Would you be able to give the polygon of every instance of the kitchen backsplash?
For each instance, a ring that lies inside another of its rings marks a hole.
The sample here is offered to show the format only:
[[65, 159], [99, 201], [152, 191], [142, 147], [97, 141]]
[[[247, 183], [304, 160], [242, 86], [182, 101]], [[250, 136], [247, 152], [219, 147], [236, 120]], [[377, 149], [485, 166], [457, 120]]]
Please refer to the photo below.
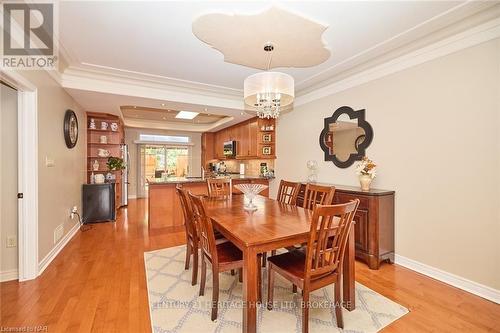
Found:
[[274, 160], [266, 159], [261, 160], [224, 160], [228, 172], [234, 172], [238, 173], [240, 170], [240, 164], [244, 163], [245, 167], [245, 174], [249, 176], [260, 176], [260, 163], [267, 163], [268, 169], [274, 169]]

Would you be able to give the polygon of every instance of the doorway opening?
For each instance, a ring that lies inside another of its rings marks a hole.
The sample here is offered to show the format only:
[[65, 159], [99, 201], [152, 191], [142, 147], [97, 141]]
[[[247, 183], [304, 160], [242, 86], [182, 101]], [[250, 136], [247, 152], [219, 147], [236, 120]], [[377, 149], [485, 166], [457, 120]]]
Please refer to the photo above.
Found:
[[185, 177], [189, 175], [190, 168], [189, 164], [190, 156], [190, 147], [176, 147], [165, 145], [140, 145], [140, 156], [141, 162], [140, 174], [142, 187], [141, 190], [142, 197], [147, 197], [148, 191], [148, 182], [157, 179], [165, 179], [171, 177]]

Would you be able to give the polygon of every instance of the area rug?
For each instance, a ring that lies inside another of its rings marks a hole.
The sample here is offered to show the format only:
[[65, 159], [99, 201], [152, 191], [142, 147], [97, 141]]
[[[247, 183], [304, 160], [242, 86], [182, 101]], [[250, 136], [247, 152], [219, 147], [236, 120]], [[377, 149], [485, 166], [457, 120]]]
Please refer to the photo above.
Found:
[[[185, 246], [181, 246], [144, 253], [151, 321], [153, 332], [157, 333], [176, 332], [242, 332], [242, 283], [238, 282], [238, 276], [231, 276], [229, 272], [221, 274], [219, 282], [220, 288], [218, 320], [214, 323], [210, 319], [210, 306], [212, 290], [211, 271], [208, 266], [205, 296], [199, 296], [199, 280], [196, 286], [191, 286], [191, 270], [184, 270]], [[408, 313], [408, 309], [356, 282], [356, 309], [351, 312], [343, 309], [344, 325], [343, 330], [337, 328], [333, 302], [333, 285], [311, 293], [311, 304], [309, 326], [309, 332], [376, 332]], [[270, 311], [262, 307], [258, 309], [258, 332], [301, 332], [301, 294], [292, 294], [292, 285], [277, 274], [275, 280], [274, 300], [279, 306]], [[267, 281], [263, 278], [263, 300], [266, 300]], [[264, 268], [262, 277], [266, 277]]]

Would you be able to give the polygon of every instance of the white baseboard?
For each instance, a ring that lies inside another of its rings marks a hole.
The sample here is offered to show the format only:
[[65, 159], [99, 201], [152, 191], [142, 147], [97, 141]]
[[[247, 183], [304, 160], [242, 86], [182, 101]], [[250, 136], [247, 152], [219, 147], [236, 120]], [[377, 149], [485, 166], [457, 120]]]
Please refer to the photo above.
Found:
[[12, 270], [2, 271], [0, 273], [0, 282], [4, 282], [18, 279], [18, 270], [16, 269], [10, 269]]
[[55, 246], [39, 263], [38, 275], [41, 275], [43, 272], [56, 257], [59, 253], [73, 237], [79, 230], [80, 224], [76, 223], [66, 235], [62, 237], [62, 238]]
[[495, 289], [470, 280], [464, 278], [442, 270], [396, 254], [395, 257], [395, 263], [402, 266], [430, 277], [463, 290], [484, 298], [500, 305], [500, 290]]

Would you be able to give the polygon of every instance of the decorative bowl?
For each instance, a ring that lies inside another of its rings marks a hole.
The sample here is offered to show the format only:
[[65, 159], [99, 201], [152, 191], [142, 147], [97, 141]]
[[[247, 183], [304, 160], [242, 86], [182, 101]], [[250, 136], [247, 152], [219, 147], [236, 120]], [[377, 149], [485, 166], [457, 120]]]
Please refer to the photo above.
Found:
[[258, 193], [269, 187], [267, 185], [259, 184], [236, 184], [238, 185], [234, 185], [234, 187], [242, 192], [248, 200], [248, 201], [249, 202], [244, 205], [244, 209], [248, 211], [253, 211], [257, 210], [257, 206], [253, 204], [253, 200]]

